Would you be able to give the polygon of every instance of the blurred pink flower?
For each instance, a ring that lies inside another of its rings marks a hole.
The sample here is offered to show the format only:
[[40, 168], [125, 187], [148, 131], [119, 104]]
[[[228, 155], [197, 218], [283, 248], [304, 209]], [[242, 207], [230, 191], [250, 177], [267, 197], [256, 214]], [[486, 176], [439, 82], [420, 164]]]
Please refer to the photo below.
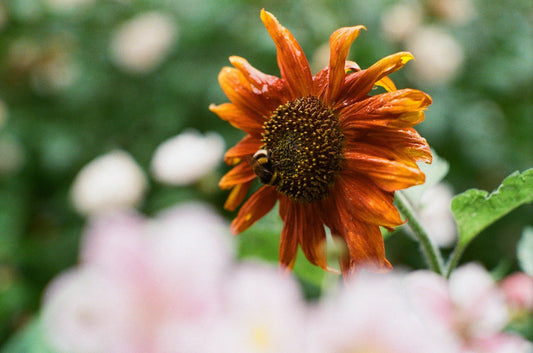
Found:
[[[215, 351], [219, 353], [283, 353], [302, 352], [306, 308], [298, 286], [293, 278], [282, 276], [277, 268], [259, 264], [244, 263], [238, 266], [225, 277], [222, 297], [221, 310], [218, 316], [214, 316], [198, 325], [193, 326], [175, 322], [173, 326], [169, 326], [160, 338], [159, 352], [164, 353], [193, 352], [198, 353], [210, 353]], [[175, 347], [188, 347], [182, 352]], [[177, 332], [185, 334], [176, 335]]]
[[249, 263], [233, 263], [232, 244], [226, 234], [229, 225], [213, 210], [202, 203], [188, 203], [167, 210], [152, 218], [147, 218], [133, 211], [117, 210], [91, 218], [83, 239], [79, 266], [61, 275], [50, 284], [43, 298], [42, 322], [45, 338], [55, 351], [62, 353], [285, 353], [293, 352], [312, 353], [411, 353], [415, 352], [448, 353], [526, 353], [532, 346], [520, 336], [502, 332], [508, 320], [504, 297], [487, 272], [478, 265], [469, 265], [456, 270], [449, 280], [429, 272], [377, 274], [362, 273], [346, 280], [346, 286], [326, 296], [314, 306], [306, 304], [296, 281], [274, 267]]
[[52, 347], [60, 353], [142, 353], [137, 343], [136, 332], [138, 324], [138, 316], [136, 298], [136, 293], [124, 283], [95, 268], [85, 266], [71, 270], [57, 277], [47, 289], [43, 301], [42, 322], [45, 337]]
[[[503, 352], [504, 347], [519, 347], [528, 348], [526, 342], [520, 337], [502, 332], [509, 320], [504, 298], [488, 272], [480, 266], [475, 264], [468, 264], [454, 271], [448, 282], [442, 277], [428, 271], [419, 271], [409, 274], [408, 281], [411, 297], [419, 315], [433, 321], [444, 332], [449, 332], [462, 346], [461, 352], [475, 353]], [[515, 353], [530, 352], [527, 350], [514, 350]]]
[[533, 278], [527, 274], [522, 272], [518, 272], [508, 276], [499, 284], [505, 296], [506, 301], [509, 308], [512, 312], [520, 312], [524, 311], [529, 313], [533, 312]]
[[303, 343], [305, 306], [298, 285], [293, 278], [282, 274], [274, 267], [267, 267], [262, 265], [249, 263], [241, 265], [230, 277], [226, 288], [226, 304], [227, 316], [230, 322], [231, 332], [227, 348], [223, 352], [232, 353], [253, 353], [257, 352], [288, 353], [301, 351]]
[[[84, 237], [80, 266], [52, 282], [44, 299], [44, 323], [46, 335], [53, 347], [63, 352], [147, 353], [156, 352], [157, 340], [163, 330], [174, 322], [202, 327], [203, 321], [219, 314], [222, 298], [220, 281], [230, 264], [231, 254], [231, 245], [225, 235], [228, 225], [208, 206], [197, 203], [190, 203], [167, 210], [154, 219], [146, 219], [132, 211], [121, 211], [93, 218]], [[180, 337], [179, 331], [173, 334]]]
[[310, 345], [308, 351], [312, 353], [329, 353], [360, 352], [393, 353], [436, 352], [449, 353], [458, 352], [454, 341], [434, 328], [429, 320], [425, 322], [416, 316], [405, 291], [404, 276], [392, 273], [387, 275], [365, 274], [351, 280], [345, 289], [336, 295], [321, 303], [310, 322], [312, 326], [309, 333]]

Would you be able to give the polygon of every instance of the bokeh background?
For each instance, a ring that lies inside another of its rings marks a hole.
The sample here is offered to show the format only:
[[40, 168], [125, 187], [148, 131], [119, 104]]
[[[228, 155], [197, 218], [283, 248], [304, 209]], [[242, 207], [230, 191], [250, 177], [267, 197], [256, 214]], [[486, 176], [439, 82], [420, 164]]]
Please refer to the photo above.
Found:
[[[419, 88], [429, 93], [434, 101], [418, 130], [450, 166], [443, 198], [473, 187], [491, 191], [511, 172], [533, 167], [533, 6], [529, 0], [487, 1], [480, 0], [374, 1], [351, 0], [289, 1], [211, 0], [5, 0], [0, 2], [0, 345], [15, 332], [38, 310], [43, 287], [58, 273], [76, 263], [80, 237], [87, 215], [72, 203], [72, 186], [80, 170], [95, 158], [115, 150], [127, 151], [145, 173], [146, 183], [137, 208], [147, 215], [179, 202], [198, 200], [210, 203], [229, 219], [235, 214], [221, 210], [227, 192], [218, 190], [217, 181], [228, 169], [219, 159], [216, 166], [198, 180], [170, 185], [153, 173], [152, 158], [162, 142], [192, 128], [209, 136], [221, 136], [229, 148], [244, 135], [209, 111], [209, 104], [227, 102], [216, 77], [230, 55], [241, 55], [262, 71], [278, 75], [274, 46], [259, 18], [260, 8], [270, 10], [297, 37], [315, 71], [327, 64], [329, 35], [338, 27], [362, 24], [367, 28], [354, 43], [349, 56], [364, 69], [382, 57], [398, 51], [411, 51], [417, 59], [392, 76], [399, 88]], [[465, 252], [464, 261], [475, 260], [496, 271], [507, 273], [516, 269], [516, 243], [523, 229], [533, 221], [531, 204], [518, 209], [482, 233]], [[241, 257], [257, 255], [276, 262], [279, 222], [275, 216], [263, 221], [238, 241]], [[416, 243], [400, 231], [386, 240], [388, 258], [397, 267], [424, 268]], [[308, 297], [316, 296], [319, 290], [302, 270], [301, 281]], [[427, 221], [448, 230], [438, 217]], [[449, 241], [442, 244], [445, 254], [451, 250]]]

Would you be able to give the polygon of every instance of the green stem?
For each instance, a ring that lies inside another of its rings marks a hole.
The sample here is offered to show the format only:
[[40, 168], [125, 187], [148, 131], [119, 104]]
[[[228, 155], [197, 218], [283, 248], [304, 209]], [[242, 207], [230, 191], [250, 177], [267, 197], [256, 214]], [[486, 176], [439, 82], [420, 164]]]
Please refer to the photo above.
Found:
[[465, 243], [458, 242], [450, 256], [447, 262], [446, 266], [445, 275], [448, 279], [452, 271], [456, 268], [463, 253], [468, 244], [469, 243], [463, 244]]
[[408, 225], [413, 232], [414, 236], [419, 243], [426, 262], [431, 270], [441, 275], [444, 275], [444, 268], [442, 256], [439, 250], [431, 241], [427, 233], [416, 216], [409, 202], [401, 191], [396, 192], [395, 203], [402, 215], [408, 219]]

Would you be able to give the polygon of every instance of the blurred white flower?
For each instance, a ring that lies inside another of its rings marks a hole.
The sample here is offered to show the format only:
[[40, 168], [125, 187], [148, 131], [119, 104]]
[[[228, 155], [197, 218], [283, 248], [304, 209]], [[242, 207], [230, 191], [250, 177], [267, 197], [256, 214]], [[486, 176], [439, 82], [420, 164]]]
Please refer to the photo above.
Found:
[[461, 352], [468, 353], [504, 352], [510, 347], [519, 347], [520, 349], [512, 352], [519, 353], [528, 353], [528, 346], [520, 337], [502, 332], [509, 319], [504, 297], [486, 270], [479, 265], [469, 264], [456, 269], [452, 274], [448, 282], [443, 277], [428, 271], [418, 271], [410, 274], [408, 280], [411, 297], [415, 303], [414, 308], [420, 316], [425, 317], [443, 330], [449, 332], [462, 346]]
[[463, 63], [465, 55], [463, 49], [456, 39], [446, 31], [441, 28], [429, 26], [421, 27], [406, 39], [406, 46], [408, 51], [412, 52], [416, 59], [410, 67], [414, 76], [419, 84], [423, 84], [434, 85], [446, 83], [454, 79], [459, 72]]
[[442, 182], [431, 187], [425, 191], [421, 198], [418, 212], [420, 221], [427, 230], [429, 235], [435, 244], [440, 247], [448, 247], [454, 244], [457, 237], [455, 220], [451, 211], [451, 201], [453, 197], [453, 192], [451, 186]]
[[26, 160], [26, 154], [24, 148], [19, 141], [14, 138], [10, 136], [0, 136], [0, 175], [13, 174], [20, 170], [23, 166]]
[[110, 45], [111, 55], [117, 66], [127, 71], [135, 73], [144, 73], [153, 70], [163, 61], [175, 42], [177, 35], [177, 24], [174, 19], [164, 13], [154, 12], [147, 12], [136, 17], [126, 22], [119, 27], [113, 35]]
[[73, 183], [71, 191], [71, 196], [74, 206], [79, 213], [85, 215], [108, 211], [116, 209], [135, 207], [141, 202], [147, 187], [147, 182], [145, 174], [135, 161], [127, 152], [119, 150], [115, 150], [95, 159], [81, 169]]
[[345, 289], [340, 291], [338, 295], [328, 298], [321, 304], [315, 316], [311, 317], [309, 321], [312, 326], [309, 336], [310, 345], [309, 352], [318, 353], [332, 353], [351, 352], [358, 353], [375, 352], [392, 353], [435, 352], [450, 353], [457, 352], [457, 345], [451, 336], [443, 334], [431, 325], [431, 320], [424, 321], [415, 315], [405, 289], [404, 279], [402, 275], [394, 274], [376, 274], [365, 273], [352, 278]]
[[408, 3], [399, 3], [387, 8], [382, 17], [382, 29], [385, 37], [392, 41], [399, 41], [403, 40], [414, 32], [421, 25], [423, 18], [423, 10], [421, 6], [418, 2], [410, 2]]
[[449, 21], [450, 23], [458, 25], [463, 25], [471, 21], [476, 15], [476, 9], [474, 3], [470, 0], [432, 0], [430, 3], [431, 6], [439, 16]]
[[221, 136], [213, 132], [208, 133], [203, 136], [195, 130], [188, 130], [162, 143], [156, 150], [151, 162], [151, 170], [155, 179], [160, 182], [172, 185], [185, 185], [196, 181], [211, 171], [219, 164], [222, 159], [225, 145]]

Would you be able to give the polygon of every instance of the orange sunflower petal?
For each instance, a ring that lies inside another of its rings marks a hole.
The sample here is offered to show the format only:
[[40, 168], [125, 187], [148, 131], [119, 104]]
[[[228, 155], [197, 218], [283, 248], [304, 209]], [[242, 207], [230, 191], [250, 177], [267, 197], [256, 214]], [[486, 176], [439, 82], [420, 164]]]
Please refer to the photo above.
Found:
[[225, 153], [224, 158], [225, 163], [229, 165], [234, 165], [242, 161], [244, 157], [252, 155], [260, 148], [262, 144], [261, 140], [251, 135], [247, 135], [239, 142], [235, 146], [231, 148]]
[[385, 89], [387, 92], [391, 92], [397, 90], [397, 89], [393, 81], [387, 76], [386, 76], [381, 79], [377, 81], [376, 81], [375, 85], [378, 86], [385, 88]]
[[219, 187], [222, 189], [229, 189], [238, 184], [245, 183], [253, 180], [256, 176], [250, 166], [247, 162], [242, 162], [234, 167], [227, 173], [225, 174], [219, 182]]
[[377, 269], [388, 269], [391, 267], [385, 256], [384, 242], [380, 231], [379, 226], [367, 223], [354, 218], [346, 204], [346, 200], [340, 189], [334, 189], [329, 200], [323, 203], [321, 208], [323, 213], [322, 217], [334, 235], [343, 239], [347, 246], [349, 253], [339, 259], [343, 276], [355, 270], [355, 267], [369, 267]]
[[401, 153], [382, 147], [360, 143], [354, 146], [347, 146], [344, 155], [346, 162], [346, 169], [364, 174], [371, 178], [373, 182], [385, 191], [393, 191], [405, 188], [425, 182], [425, 176], [411, 158]]
[[367, 69], [355, 73], [346, 77], [345, 84], [337, 104], [337, 108], [348, 105], [350, 105], [364, 98], [370, 91], [376, 82], [398, 70], [413, 58], [412, 54], [405, 52], [400, 52], [384, 58], [380, 60]]
[[224, 103], [219, 105], [211, 104], [209, 107], [210, 110], [219, 116], [222, 120], [227, 121], [233, 126], [248, 133], [252, 135], [260, 135], [262, 128], [262, 122], [258, 119], [256, 115], [251, 115], [245, 113], [235, 105], [231, 103]]
[[302, 222], [302, 228], [299, 234], [300, 239], [299, 242], [303, 252], [308, 260], [312, 263], [324, 269], [328, 270], [326, 250], [326, 238], [324, 226], [318, 212], [316, 204], [305, 205], [299, 205], [302, 209], [299, 214], [299, 216], [305, 219]]
[[331, 104], [336, 101], [343, 87], [345, 78], [345, 67], [346, 59], [348, 55], [350, 47], [353, 42], [357, 37], [362, 29], [366, 30], [365, 26], [361, 26], [348, 27], [344, 27], [337, 30], [330, 36], [330, 54], [329, 71], [328, 84], [326, 96], [326, 103]]
[[224, 204], [224, 209], [231, 211], [234, 211], [243, 201], [249, 189], [252, 184], [252, 181], [250, 181], [242, 184], [238, 184], [234, 186]]
[[[330, 67], [328, 66], [321, 70], [315, 75], [313, 77], [314, 92], [323, 102], [326, 98], [325, 97], [328, 86], [329, 74]], [[356, 62], [347, 60], [344, 64], [345, 73], [351, 73], [356, 72], [361, 70], [359, 66]]]
[[397, 209], [393, 204], [393, 195], [380, 189], [377, 185], [363, 175], [346, 172], [341, 174], [337, 180], [336, 185], [339, 189], [339, 193], [344, 195], [346, 205], [352, 213], [353, 217], [358, 218], [365, 222], [380, 226], [394, 227], [404, 223]]
[[254, 223], [268, 213], [274, 206], [278, 198], [277, 191], [272, 187], [265, 185], [253, 194], [243, 205], [240, 209], [236, 218], [232, 222], [230, 227], [232, 234], [238, 234], [249, 228]]
[[359, 129], [382, 127], [401, 129], [409, 128], [421, 122], [424, 118], [424, 112], [432, 102], [431, 97], [423, 92], [418, 90], [410, 89], [404, 89], [391, 92], [380, 94], [355, 103], [340, 110], [339, 114], [339, 118], [344, 129], [354, 128]]
[[275, 76], [266, 74], [253, 67], [246, 59], [236, 56], [231, 56], [229, 59], [232, 65], [234, 65], [246, 78], [251, 85], [253, 91], [262, 98], [263, 104], [271, 111], [286, 102], [288, 94], [287, 88], [283, 80]]
[[281, 77], [285, 80], [291, 95], [292, 99], [305, 96], [312, 94], [313, 84], [312, 77], [308, 61], [301, 47], [291, 33], [279, 23], [275, 16], [263, 9], [261, 12], [261, 19], [274, 42], [277, 49], [277, 59], [281, 74]]
[[269, 116], [271, 112], [271, 108], [265, 102], [261, 92], [255, 90], [242, 72], [236, 68], [224, 67], [219, 74], [218, 79], [222, 89], [231, 102], [246, 115], [255, 120], [260, 124], [262, 124], [266, 116]]
[[289, 270], [293, 267], [296, 257], [298, 248], [299, 236], [303, 229], [303, 223], [305, 223], [305, 219], [301, 213], [300, 215], [300, 204], [291, 201], [285, 197], [280, 197], [280, 215], [282, 210], [284, 210], [283, 215], [284, 225], [281, 233], [279, 249], [279, 262], [283, 270]]
[[412, 128], [408, 128], [409, 129], [393, 130], [383, 129], [371, 131], [359, 140], [366, 143], [378, 146], [388, 146], [394, 150], [403, 152], [416, 161], [422, 161], [428, 163], [432, 163], [432, 157], [431, 150], [425, 138], [422, 138], [416, 130]]
[[384, 243], [381, 232], [378, 226], [356, 221], [353, 225], [356, 230], [348, 232], [344, 238], [350, 253], [351, 259], [350, 268], [343, 271], [343, 275], [352, 274], [355, 270], [363, 268], [378, 272], [383, 272], [392, 269], [390, 262], [385, 257]]

